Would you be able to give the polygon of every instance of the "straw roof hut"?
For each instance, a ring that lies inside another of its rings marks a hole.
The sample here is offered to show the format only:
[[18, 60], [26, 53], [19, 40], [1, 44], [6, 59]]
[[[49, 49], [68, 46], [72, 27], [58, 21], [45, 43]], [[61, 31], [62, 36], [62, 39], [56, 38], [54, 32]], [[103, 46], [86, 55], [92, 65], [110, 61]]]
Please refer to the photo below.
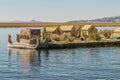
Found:
[[71, 33], [74, 26], [75, 25], [61, 25], [60, 28], [63, 32], [63, 35], [67, 38], [71, 37]]
[[83, 37], [87, 40], [96, 40], [97, 38], [97, 32], [98, 32], [97, 28], [94, 27], [96, 26], [90, 25], [84, 25], [81, 29], [81, 37]]
[[116, 28], [113, 33], [113, 36], [118, 37], [120, 37], [120, 28]]
[[46, 38], [50, 38], [51, 40], [51, 36], [55, 35], [59, 35], [62, 34], [62, 30], [57, 26], [51, 26], [49, 27], [45, 27], [43, 30], [43, 37]]
[[59, 27], [61, 28], [60, 29], [68, 36], [77, 37], [80, 29], [81, 27], [80, 26], [68, 25], [63, 25]]
[[73, 36], [77, 38], [78, 37], [80, 37], [80, 33], [82, 26], [74, 26], [71, 32], [71, 36]]

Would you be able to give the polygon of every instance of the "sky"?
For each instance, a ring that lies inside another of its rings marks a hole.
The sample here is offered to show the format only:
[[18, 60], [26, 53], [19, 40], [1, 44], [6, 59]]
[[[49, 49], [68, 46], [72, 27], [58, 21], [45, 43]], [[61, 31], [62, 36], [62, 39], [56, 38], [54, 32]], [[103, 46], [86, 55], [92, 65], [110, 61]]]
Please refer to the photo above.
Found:
[[75, 20], [80, 20], [93, 19], [105, 17], [118, 16], [120, 16], [120, 0], [0, 0], [0, 22], [13, 21], [17, 21], [15, 20], [22, 21], [28, 21], [35, 20], [45, 22], [63, 22]]

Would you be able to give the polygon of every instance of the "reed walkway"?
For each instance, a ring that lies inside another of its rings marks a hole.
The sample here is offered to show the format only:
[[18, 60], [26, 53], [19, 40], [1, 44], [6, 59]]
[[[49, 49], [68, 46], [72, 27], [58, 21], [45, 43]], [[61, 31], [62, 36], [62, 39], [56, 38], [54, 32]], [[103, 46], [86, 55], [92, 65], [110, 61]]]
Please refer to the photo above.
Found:
[[120, 46], [120, 40], [108, 40], [104, 41], [87, 41], [73, 42], [50, 42], [49, 48], [52, 49], [59, 49], [72, 48], [82, 47], [83, 48], [96, 47], [107, 47]]

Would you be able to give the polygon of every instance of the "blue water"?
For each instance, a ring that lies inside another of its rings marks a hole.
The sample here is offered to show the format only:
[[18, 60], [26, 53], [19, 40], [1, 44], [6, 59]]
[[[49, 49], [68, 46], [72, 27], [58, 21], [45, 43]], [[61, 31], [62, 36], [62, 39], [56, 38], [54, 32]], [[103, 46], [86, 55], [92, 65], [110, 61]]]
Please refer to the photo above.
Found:
[[66, 49], [59, 49], [43, 50], [39, 50], [21, 49], [8, 49], [7, 46], [7, 38], [8, 34], [11, 34], [12, 36], [12, 40], [14, 41], [16, 34], [19, 33], [20, 28], [0, 28], [0, 80], [120, 80], [120, 47], [106, 47], [90, 48], [86, 48]]

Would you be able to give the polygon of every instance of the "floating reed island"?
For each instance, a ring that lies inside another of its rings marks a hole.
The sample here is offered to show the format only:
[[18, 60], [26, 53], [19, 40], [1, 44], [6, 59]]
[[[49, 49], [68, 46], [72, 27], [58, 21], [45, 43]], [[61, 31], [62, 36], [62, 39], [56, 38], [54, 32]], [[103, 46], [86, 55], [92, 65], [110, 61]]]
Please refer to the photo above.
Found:
[[47, 38], [49, 38], [50, 42], [49, 43], [49, 48], [54, 48], [52, 49], [56, 48], [54, 49], [59, 48], [69, 48], [84, 47], [99, 47], [114, 46], [120, 46], [120, 39], [119, 41], [120, 33], [120, 29], [119, 27], [112, 31], [113, 30], [106, 30], [100, 31], [102, 30], [98, 31], [98, 30], [95, 26], [91, 25], [78, 26], [72, 25], [63, 25], [59, 26], [44, 27], [42, 34], [41, 40], [42, 38], [43, 40]]
[[[52, 49], [61, 48], [68, 48], [85, 47], [97, 47], [114, 46], [120, 46], [120, 28], [116, 28], [114, 31], [110, 30], [98, 31], [98, 30], [95, 26], [91, 25], [78, 26], [74, 25], [63, 25], [59, 26], [54, 26], [44, 27], [41, 33], [41, 29], [29, 29], [21, 30], [20, 34], [19, 35], [18, 37], [17, 35], [17, 39], [16, 39], [18, 43], [22, 43], [20, 45], [24, 43], [25, 45], [27, 42], [27, 48], [29, 48], [28, 44], [29, 45], [34, 44], [34, 45], [36, 44], [36, 40], [40, 39], [39, 40], [39, 44], [40, 43], [37, 47], [37, 49], [40, 48], [54, 48]], [[47, 38], [47, 43], [46, 41]]]

